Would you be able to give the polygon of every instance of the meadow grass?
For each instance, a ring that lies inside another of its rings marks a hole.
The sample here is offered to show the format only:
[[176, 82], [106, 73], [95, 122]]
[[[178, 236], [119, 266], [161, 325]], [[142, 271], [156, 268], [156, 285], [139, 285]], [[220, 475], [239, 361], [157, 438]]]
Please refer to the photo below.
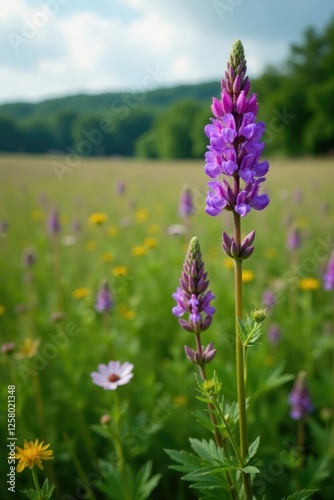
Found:
[[[207, 341], [214, 341], [218, 353], [209, 368], [219, 373], [227, 400], [235, 400], [233, 324], [233, 271], [221, 248], [221, 231], [231, 231], [230, 214], [215, 218], [205, 215], [206, 180], [201, 161], [147, 161], [99, 158], [84, 159], [59, 181], [52, 167], [54, 161], [65, 162], [63, 157], [44, 156], [0, 155], [0, 221], [8, 222], [8, 230], [0, 238], [1, 285], [0, 304], [3, 308], [0, 318], [1, 343], [15, 342], [17, 351], [27, 337], [41, 339], [37, 353], [29, 359], [1, 354], [1, 435], [7, 435], [6, 398], [8, 384], [16, 384], [16, 433], [18, 445], [25, 439], [46, 440], [55, 452], [55, 461], [44, 465], [50, 479], [56, 482], [56, 498], [81, 498], [76, 491], [86, 481], [86, 498], [104, 498], [86, 478], [95, 471], [98, 458], [107, 459], [114, 448], [99, 425], [100, 417], [111, 409], [110, 393], [92, 384], [90, 374], [99, 364], [114, 359], [135, 363], [134, 378], [121, 392], [128, 406], [123, 424], [126, 453], [130, 462], [137, 468], [150, 458], [155, 472], [163, 475], [152, 498], [196, 498], [179, 476], [168, 469], [170, 462], [163, 448], [189, 448], [188, 437], [206, 437], [205, 432], [190, 413], [200, 407], [195, 398], [194, 367], [185, 359], [183, 344], [193, 346], [193, 337], [181, 329], [171, 312], [174, 302], [171, 296], [178, 284], [189, 236], [196, 235], [199, 239], [217, 310]], [[279, 499], [298, 488], [317, 486], [318, 477], [308, 478], [309, 461], [295, 476], [296, 424], [290, 419], [287, 398], [296, 374], [306, 369], [315, 410], [307, 425], [307, 454], [319, 462], [319, 477], [329, 464], [329, 436], [332, 411], [333, 296], [320, 287], [313, 291], [300, 290], [299, 281], [306, 276], [321, 280], [333, 245], [333, 166], [331, 160], [306, 158], [298, 160], [273, 159], [266, 183], [271, 202], [265, 211], [247, 216], [242, 222], [243, 235], [256, 228], [255, 252], [249, 261], [245, 261], [249, 282], [245, 283], [245, 310], [261, 306], [261, 296], [268, 287], [276, 294], [277, 304], [269, 313], [261, 343], [250, 353], [247, 392], [252, 395], [249, 412], [251, 441], [261, 432], [260, 456], [263, 468], [255, 492], [269, 499]], [[52, 242], [44, 227], [51, 207], [58, 207], [62, 223], [59, 248], [61, 270], [59, 274], [64, 320], [56, 323], [49, 319], [59, 308]], [[192, 217], [190, 235], [178, 237], [166, 234], [168, 226], [183, 223], [178, 214], [179, 197], [185, 183], [192, 189], [196, 214]], [[94, 308], [96, 293], [102, 279], [107, 279], [116, 302], [107, 326]], [[302, 243], [293, 260], [286, 247], [288, 229], [294, 225], [301, 229]], [[34, 249], [37, 258], [29, 281], [22, 264], [22, 252], [28, 248]], [[89, 215], [97, 212], [106, 213], [108, 220], [99, 226], [88, 223]], [[268, 332], [273, 324], [280, 327], [281, 340], [274, 345], [268, 339]], [[330, 498], [334, 491], [329, 479], [325, 479], [319, 498]], [[28, 474], [17, 474], [17, 491], [30, 484]], [[291, 373], [284, 384], [276, 388], [273, 373]], [[116, 193], [116, 182], [123, 180], [127, 189], [123, 196]], [[80, 219], [82, 229], [75, 235], [71, 225], [74, 218]], [[1, 498], [10, 498], [6, 485], [1, 482]], [[86, 288], [87, 295], [76, 299], [73, 291]], [[3, 460], [0, 467], [1, 477], [6, 477], [8, 466]]]

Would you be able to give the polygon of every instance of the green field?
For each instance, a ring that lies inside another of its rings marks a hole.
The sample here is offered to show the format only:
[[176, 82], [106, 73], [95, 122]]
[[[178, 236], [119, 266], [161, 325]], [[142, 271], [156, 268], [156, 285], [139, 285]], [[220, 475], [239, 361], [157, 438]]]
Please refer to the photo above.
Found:
[[[0, 219], [9, 225], [0, 236], [0, 321], [1, 343], [15, 342], [15, 350], [11, 355], [0, 353], [1, 396], [0, 429], [2, 451], [7, 446], [7, 385], [15, 385], [17, 446], [36, 438], [51, 444], [55, 459], [45, 463], [45, 473], [38, 471], [40, 482], [45, 475], [56, 484], [54, 498], [114, 498], [100, 491], [106, 483], [111, 491], [110, 474], [102, 481], [101, 459], [113, 463], [113, 441], [100, 423], [101, 416], [109, 413], [113, 401], [111, 393], [93, 384], [90, 375], [99, 365], [112, 359], [134, 363], [134, 376], [129, 384], [118, 389], [124, 412], [121, 423], [125, 458], [135, 472], [149, 460], [153, 463], [152, 474], [162, 474], [158, 485], [148, 498], [194, 499], [198, 497], [179, 473], [168, 469], [172, 463], [164, 448], [190, 451], [189, 438], [208, 439], [209, 435], [198, 423], [192, 413], [203, 406], [196, 398], [195, 367], [186, 360], [183, 348], [185, 344], [194, 347], [193, 335], [181, 329], [171, 310], [175, 303], [171, 295], [177, 288], [189, 239], [195, 234], [199, 239], [217, 311], [210, 329], [203, 335], [205, 343], [214, 342], [217, 354], [207, 371], [216, 370], [222, 383], [226, 401], [236, 400], [235, 378], [233, 276], [229, 260], [221, 249], [221, 231], [232, 232], [232, 220], [228, 211], [216, 219], [205, 214], [206, 178], [201, 161], [174, 162], [79, 158], [75, 167], [62, 156], [0, 156]], [[244, 311], [260, 307], [263, 292], [269, 288], [276, 296], [276, 306], [268, 313], [260, 343], [249, 352], [247, 390], [250, 399], [248, 415], [250, 440], [261, 434], [261, 442], [258, 454], [260, 474], [254, 481], [255, 498], [280, 500], [298, 489], [314, 488], [320, 490], [311, 498], [333, 499], [334, 418], [333, 293], [323, 290], [322, 278], [334, 244], [333, 160], [308, 158], [295, 160], [273, 160], [265, 183], [272, 203], [262, 212], [252, 211], [242, 222], [243, 235], [256, 228], [255, 253], [244, 264], [250, 281], [244, 283]], [[297, 373], [305, 369], [314, 409], [306, 420], [303, 452], [296, 453], [297, 423], [289, 417], [288, 396]], [[191, 218], [188, 234], [172, 237], [167, 230], [173, 224], [184, 224], [177, 211], [183, 185], [191, 187], [196, 214]], [[94, 307], [97, 290], [103, 278], [108, 281], [116, 304], [107, 317], [97, 313]], [[55, 207], [59, 210], [62, 228], [57, 241], [46, 232], [46, 223], [50, 210]], [[286, 244], [291, 227], [300, 228], [301, 245], [296, 252], [288, 252]], [[16, 492], [32, 486], [30, 471], [16, 473]], [[37, 260], [31, 268], [24, 268], [21, 255], [29, 248], [33, 249]], [[304, 277], [317, 279], [314, 291], [302, 289], [299, 283]], [[95, 213], [105, 213], [108, 219], [101, 225], [90, 224], [89, 216]], [[21, 350], [26, 339], [39, 340], [36, 353]], [[268, 332], [276, 324], [282, 333], [279, 342], [270, 342]], [[2, 479], [0, 493], [2, 499], [12, 499], [6, 480]], [[0, 476], [6, 479], [9, 467], [4, 457], [0, 465]], [[49, 316], [61, 310], [65, 317], [56, 323]], [[116, 184], [124, 180], [125, 194], [117, 194]], [[81, 229], [75, 233], [72, 226], [74, 219], [80, 220]], [[67, 170], [59, 179], [59, 164], [65, 165]]]

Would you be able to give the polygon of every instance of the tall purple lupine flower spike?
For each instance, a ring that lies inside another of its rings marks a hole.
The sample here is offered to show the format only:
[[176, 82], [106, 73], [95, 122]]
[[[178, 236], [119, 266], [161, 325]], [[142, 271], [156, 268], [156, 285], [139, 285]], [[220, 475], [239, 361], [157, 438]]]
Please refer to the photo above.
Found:
[[216, 297], [210, 291], [206, 291], [210, 282], [207, 279], [207, 274], [204, 270], [204, 264], [202, 260], [200, 246], [197, 237], [193, 237], [190, 241], [180, 281], [180, 286], [172, 296], [177, 301], [177, 306], [172, 309], [173, 314], [180, 318], [187, 313], [189, 314], [188, 320], [182, 319], [178, 319], [182, 328], [190, 332], [199, 333], [208, 329], [212, 320], [212, 316], [215, 312], [215, 308], [210, 305], [211, 300]]
[[[205, 173], [214, 180], [207, 183], [210, 189], [206, 201], [206, 211], [209, 215], [216, 216], [224, 209], [234, 211], [243, 217], [253, 208], [257, 210], [262, 210], [269, 204], [269, 197], [265, 194], [259, 195], [260, 186], [265, 180], [265, 176], [269, 168], [269, 162], [259, 160], [265, 144], [260, 141], [266, 127], [263, 122], [256, 122], [258, 108], [257, 95], [252, 93], [249, 97], [250, 84], [249, 79], [245, 76], [247, 67], [242, 44], [238, 39], [233, 46], [230, 57], [222, 84], [221, 101], [214, 97], [211, 108], [214, 116], [210, 124], [205, 127], [205, 133], [210, 141], [206, 157]], [[233, 178], [240, 179], [245, 183], [242, 188], [238, 182], [231, 185], [229, 181]]]
[[299, 372], [294, 385], [293, 389], [289, 395], [289, 402], [291, 406], [290, 417], [295, 420], [299, 420], [308, 415], [314, 408], [312, 404], [308, 387], [306, 383], [306, 376], [305, 372]]
[[[176, 300], [177, 304], [172, 310], [173, 314], [179, 318], [179, 322], [182, 328], [195, 334], [196, 340], [196, 351], [185, 345], [185, 352], [188, 360], [203, 367], [207, 363], [211, 361], [215, 355], [216, 351], [211, 341], [205, 348], [201, 343], [200, 338], [201, 332], [207, 330], [211, 324], [215, 308], [210, 305], [211, 300], [215, 298], [211, 291], [207, 291], [209, 284], [202, 259], [198, 238], [194, 237], [190, 241], [180, 281], [180, 286], [172, 296]], [[188, 320], [180, 318], [185, 314], [188, 314]]]
[[329, 260], [326, 271], [323, 278], [323, 286], [325, 290], [334, 290], [334, 251], [333, 251]]

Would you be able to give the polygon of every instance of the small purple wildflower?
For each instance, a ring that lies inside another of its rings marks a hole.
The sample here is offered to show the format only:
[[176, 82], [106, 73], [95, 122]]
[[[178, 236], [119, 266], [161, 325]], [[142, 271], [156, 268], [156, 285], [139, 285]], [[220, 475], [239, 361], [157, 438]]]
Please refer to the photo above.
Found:
[[1, 345], [1, 353], [3, 353], [9, 355], [10, 355], [15, 351], [16, 347], [15, 343], [11, 342], [8, 342]]
[[281, 330], [278, 324], [273, 324], [269, 326], [268, 338], [271, 344], [275, 345], [279, 343], [281, 339]]
[[[264, 145], [261, 138], [265, 130], [265, 123], [256, 121], [258, 106], [256, 94], [248, 95], [250, 88], [249, 78], [245, 76], [247, 68], [242, 44], [238, 39], [233, 46], [222, 84], [221, 100], [214, 98], [211, 109], [215, 118], [211, 118], [211, 123], [205, 127], [205, 133], [210, 141], [206, 155], [205, 173], [214, 180], [208, 183], [210, 189], [206, 201], [206, 211], [209, 215], [216, 216], [224, 209], [233, 211], [244, 217], [251, 209], [262, 210], [269, 204], [269, 197], [265, 194], [259, 195], [260, 186], [265, 180], [265, 176], [269, 168], [269, 162], [260, 160]], [[229, 178], [233, 177], [233, 188], [225, 178], [220, 180], [221, 175]], [[244, 182], [244, 186], [240, 187], [240, 179]]]
[[287, 243], [287, 249], [290, 250], [295, 250], [301, 246], [301, 237], [299, 229], [295, 227], [292, 227], [289, 232], [288, 234]]
[[263, 294], [262, 295], [262, 304], [266, 309], [271, 310], [275, 307], [276, 303], [276, 297], [274, 293], [271, 289], [267, 288], [269, 289], [264, 290]]
[[115, 188], [116, 194], [120, 195], [124, 195], [126, 190], [125, 182], [122, 180], [118, 180], [115, 186]]
[[172, 296], [178, 304], [171, 310], [176, 317], [181, 318], [185, 313], [189, 314], [188, 321], [184, 319], [178, 319], [182, 329], [193, 332], [197, 334], [208, 329], [212, 320], [212, 316], [215, 312], [215, 308], [210, 305], [211, 300], [215, 297], [211, 291], [207, 291], [209, 284], [202, 259], [198, 238], [194, 237], [190, 241], [180, 281], [180, 286]]
[[57, 209], [53, 208], [50, 213], [49, 217], [47, 221], [47, 228], [48, 232], [52, 235], [56, 234], [60, 232], [60, 221]]
[[323, 286], [325, 290], [333, 290], [334, 288], [334, 251], [333, 251], [329, 260], [326, 271], [323, 277]]
[[107, 282], [103, 282], [100, 287], [97, 295], [95, 307], [96, 311], [101, 313], [106, 312], [112, 308], [114, 304], [113, 298]]
[[27, 248], [29, 249], [24, 250], [22, 258], [24, 267], [27, 268], [31, 267], [34, 265], [36, 258], [35, 253], [33, 249]]
[[134, 365], [128, 362], [120, 363], [120, 361], [111, 361], [107, 364], [98, 364], [98, 372], [92, 372], [91, 375], [93, 383], [104, 388], [106, 390], [115, 390], [118, 386], [127, 384], [133, 376], [132, 372]]
[[299, 420], [306, 416], [313, 411], [314, 407], [311, 401], [309, 390], [306, 383], [306, 376], [305, 372], [299, 372], [294, 385], [293, 389], [289, 395], [289, 402], [291, 406], [290, 417], [295, 420]]
[[188, 188], [187, 186], [183, 188], [181, 195], [179, 206], [179, 213], [182, 217], [186, 217], [186, 218], [194, 214], [195, 210], [194, 209], [192, 193], [189, 187]]

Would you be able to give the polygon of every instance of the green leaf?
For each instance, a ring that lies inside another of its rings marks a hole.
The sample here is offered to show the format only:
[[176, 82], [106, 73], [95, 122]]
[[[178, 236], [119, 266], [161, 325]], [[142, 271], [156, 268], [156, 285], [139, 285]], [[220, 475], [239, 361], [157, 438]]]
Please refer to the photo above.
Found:
[[247, 458], [247, 462], [255, 455], [259, 446], [260, 442], [260, 436], [258, 436], [251, 444], [249, 447], [248, 452]]
[[317, 492], [319, 490], [312, 489], [314, 490], [303, 490], [298, 492], [298, 491], [287, 497], [281, 500], [305, 500], [311, 497], [312, 494]]
[[236, 470], [240, 470], [240, 467], [237, 465], [230, 465], [222, 466], [218, 465], [220, 466], [209, 466], [203, 467], [192, 472], [186, 475], [185, 478], [190, 479], [207, 475]]
[[110, 440], [112, 437], [111, 432], [96, 424], [91, 424], [90, 427], [95, 433], [106, 439]]
[[216, 443], [211, 439], [209, 441], [203, 440], [201, 441], [197, 439], [189, 438], [190, 443], [193, 450], [202, 458], [206, 461], [210, 463], [214, 463], [214, 461], [218, 461], [220, 463], [226, 459], [224, 452], [221, 447], [217, 447]]
[[254, 466], [249, 465], [242, 468], [242, 470], [243, 472], [248, 473], [258, 473], [260, 472], [258, 468]]
[[30, 490], [23, 490], [22, 493], [28, 498], [31, 500], [38, 500], [38, 496], [36, 491], [32, 489], [28, 489]]
[[194, 411], [190, 413], [195, 417], [196, 421], [200, 424], [206, 429], [211, 432], [213, 432], [214, 428], [214, 427], [210, 418], [202, 412], [198, 410]]
[[151, 477], [150, 477], [152, 469], [152, 461], [149, 461], [141, 467], [135, 477], [134, 484], [135, 500], [144, 500], [148, 498], [153, 490], [155, 489], [161, 477], [161, 474], [157, 474]]
[[245, 323], [239, 318], [237, 318], [238, 324], [238, 333], [240, 338], [243, 344], [246, 340], [248, 335], [248, 332]]

